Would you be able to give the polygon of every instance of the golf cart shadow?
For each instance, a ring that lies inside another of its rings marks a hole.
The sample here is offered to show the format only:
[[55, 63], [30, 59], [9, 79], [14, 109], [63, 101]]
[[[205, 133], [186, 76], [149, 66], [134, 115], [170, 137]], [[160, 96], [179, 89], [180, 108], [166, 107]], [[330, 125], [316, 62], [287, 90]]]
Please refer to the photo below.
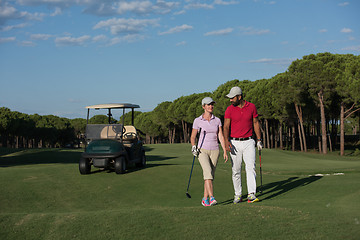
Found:
[[[263, 201], [274, 198], [291, 190], [294, 190], [300, 187], [303, 187], [321, 179], [323, 177], [321, 176], [311, 176], [303, 178], [295, 177], [291, 177], [286, 180], [270, 183], [263, 185], [262, 189], [262, 193], [257, 193], [256, 197], [258, 197], [260, 201]], [[233, 203], [233, 199], [230, 199], [220, 203], [218, 204], [228, 204]], [[243, 201], [246, 201], [247, 195], [242, 195]], [[258, 186], [258, 190], [260, 190], [259, 188]]]
[[[148, 155], [147, 158], [147, 162], [157, 161], [161, 161], [170, 160], [177, 158], [178, 157], [169, 157], [165, 156], [153, 155]], [[173, 164], [165, 164], [168, 165], [175, 165]]]
[[[147, 162], [145, 166], [140, 168], [135, 166], [131, 166], [126, 170], [126, 174], [127, 174], [150, 168], [164, 166], [176, 165], [178, 164], [168, 163], [150, 163], [154, 161], [159, 161], [170, 160], [175, 158], [177, 157], [169, 157], [157, 156], [153, 155], [151, 156], [147, 156]], [[107, 173], [112, 173], [116, 171], [113, 169], [98, 169], [94, 171], [92, 171], [88, 174], [93, 174], [102, 172]]]

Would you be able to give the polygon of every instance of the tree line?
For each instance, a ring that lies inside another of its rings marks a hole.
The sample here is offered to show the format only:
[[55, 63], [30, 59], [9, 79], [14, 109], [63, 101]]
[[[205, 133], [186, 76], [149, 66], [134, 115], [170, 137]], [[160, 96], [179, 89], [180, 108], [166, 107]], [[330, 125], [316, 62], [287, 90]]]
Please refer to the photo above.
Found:
[[355, 56], [351, 54], [332, 54], [328, 52], [308, 55], [291, 63], [286, 72], [280, 73], [269, 79], [262, 79], [254, 81], [243, 80], [245, 81], [233, 80], [221, 85], [213, 92], [194, 94], [181, 97], [172, 102], [162, 102], [151, 112], [139, 114], [135, 120], [136, 126], [146, 134], [147, 142], [152, 143], [166, 142], [170, 143], [181, 142], [189, 142], [193, 119], [202, 114], [201, 99], [206, 96], [212, 97], [216, 102], [214, 114], [223, 120], [225, 111], [231, 102], [225, 96], [234, 85], [242, 88], [245, 100], [252, 102], [256, 105], [261, 123], [263, 139], [265, 147], [306, 151], [310, 148], [325, 154], [339, 146], [340, 154], [344, 156], [345, 132], [347, 127], [347, 134], [355, 135], [353, 142], [360, 141], [358, 133], [360, 122], [360, 56]]
[[[180, 97], [172, 102], [168, 101], [160, 103], [152, 112], [135, 112], [135, 126], [141, 134], [145, 143], [189, 143], [193, 120], [202, 114], [201, 99], [207, 96], [212, 97], [216, 102], [214, 114], [223, 121], [225, 110], [231, 102], [225, 96], [234, 85], [242, 88], [245, 100], [252, 102], [256, 105], [261, 123], [263, 139], [265, 147], [298, 150], [306, 152], [311, 148], [325, 154], [339, 146], [340, 154], [344, 155], [345, 135], [355, 135], [355, 142], [360, 140], [358, 136], [360, 121], [360, 56], [349, 54], [332, 54], [328, 52], [308, 55], [293, 61], [286, 71], [268, 79], [262, 79], [254, 81], [242, 80], [232, 80], [220, 85], [214, 92], [197, 93]], [[51, 115], [43, 116], [22, 114], [4, 107], [0, 109], [0, 134], [2, 146], [15, 147], [63, 147], [68, 144], [79, 145], [83, 139], [86, 123], [86, 119], [67, 119]], [[108, 117], [104, 115], [96, 115], [90, 119], [90, 123], [108, 123]], [[123, 117], [126, 124], [131, 124], [131, 112], [118, 119], [121, 124]]]

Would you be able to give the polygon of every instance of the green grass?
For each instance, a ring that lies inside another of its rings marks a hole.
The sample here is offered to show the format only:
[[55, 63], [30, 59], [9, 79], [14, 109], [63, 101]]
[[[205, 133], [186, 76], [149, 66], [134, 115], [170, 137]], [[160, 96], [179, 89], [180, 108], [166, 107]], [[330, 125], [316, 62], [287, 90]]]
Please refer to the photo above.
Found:
[[[202, 172], [198, 162], [194, 167], [189, 192], [193, 198], [188, 199], [185, 194], [193, 157], [188, 144], [167, 145], [146, 145], [148, 163], [145, 169], [132, 168], [125, 175], [118, 175], [113, 172], [93, 170], [91, 175], [80, 175], [77, 163], [82, 150], [49, 149], [16, 151], [7, 149], [0, 149], [0, 239], [202, 239], [346, 239], [357, 239], [360, 234], [360, 157], [341, 157], [334, 155], [307, 154], [265, 149], [262, 153], [263, 187], [263, 194], [259, 196], [261, 202], [250, 204], [245, 202], [237, 205], [232, 205], [233, 191], [231, 176], [231, 163], [219, 162], [214, 183], [215, 195], [219, 203], [217, 206], [205, 208], [200, 205], [203, 188]], [[243, 179], [243, 192], [246, 193], [245, 179]]]

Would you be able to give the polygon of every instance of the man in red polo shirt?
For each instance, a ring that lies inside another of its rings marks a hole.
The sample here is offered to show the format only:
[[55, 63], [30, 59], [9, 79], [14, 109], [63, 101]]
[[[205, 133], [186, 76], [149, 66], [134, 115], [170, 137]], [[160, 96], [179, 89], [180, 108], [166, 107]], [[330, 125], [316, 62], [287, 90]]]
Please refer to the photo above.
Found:
[[242, 202], [242, 194], [241, 171], [242, 160], [244, 160], [246, 173], [248, 196], [247, 198], [250, 203], [259, 201], [255, 194], [256, 192], [256, 177], [255, 162], [256, 156], [255, 145], [255, 141], [252, 136], [254, 131], [257, 139], [257, 146], [260, 151], [262, 148], [260, 128], [257, 111], [255, 105], [244, 100], [243, 97], [241, 88], [237, 87], [233, 87], [227, 96], [232, 104], [225, 110], [224, 129], [224, 134], [226, 150], [230, 152], [232, 163], [232, 177], [235, 194], [234, 199], [234, 204]]

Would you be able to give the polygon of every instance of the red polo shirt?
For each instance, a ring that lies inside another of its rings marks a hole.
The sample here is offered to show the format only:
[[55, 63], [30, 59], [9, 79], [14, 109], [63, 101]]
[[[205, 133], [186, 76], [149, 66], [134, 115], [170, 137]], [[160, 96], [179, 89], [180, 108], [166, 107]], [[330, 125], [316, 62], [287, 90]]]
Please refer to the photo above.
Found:
[[237, 138], [242, 138], [251, 137], [253, 134], [253, 118], [255, 118], [258, 116], [257, 111], [255, 105], [249, 102], [245, 101], [245, 105], [241, 108], [239, 106], [235, 107], [236, 106], [231, 105], [226, 109], [225, 114], [225, 118], [226, 118], [231, 120], [230, 124], [231, 132], [230, 137]]

